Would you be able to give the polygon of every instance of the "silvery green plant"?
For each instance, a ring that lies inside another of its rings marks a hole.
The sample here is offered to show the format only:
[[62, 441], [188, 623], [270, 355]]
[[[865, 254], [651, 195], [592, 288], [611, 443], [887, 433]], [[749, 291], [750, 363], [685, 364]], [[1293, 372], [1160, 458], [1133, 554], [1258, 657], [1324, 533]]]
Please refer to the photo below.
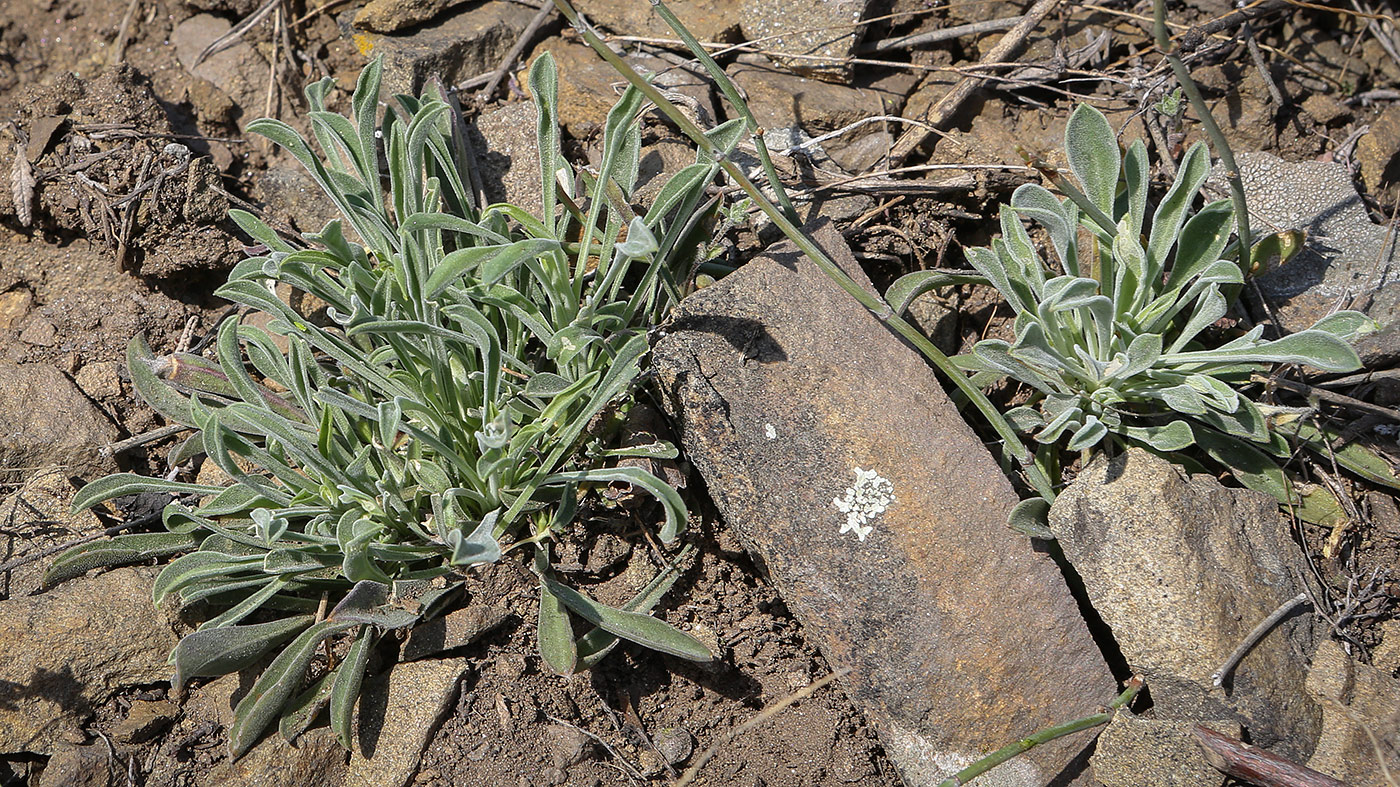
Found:
[[[554, 63], [546, 53], [531, 67], [530, 82], [537, 109], [543, 212], [537, 217], [511, 204], [478, 205], [469, 186], [459, 127], [441, 96], [397, 97], [379, 121], [380, 63], [365, 68], [353, 93], [351, 118], [325, 110], [330, 79], [306, 90], [316, 148], [279, 120], [259, 120], [248, 127], [291, 152], [305, 166], [344, 217], [292, 244], [247, 212], [232, 218], [258, 244], [216, 294], [269, 319], [267, 330], [234, 317], [219, 327], [213, 360], [186, 353], [157, 359], [139, 337], [129, 347], [128, 362], [135, 389], [164, 417], [196, 431], [171, 457], [175, 464], [202, 453], [232, 482], [213, 486], [117, 473], [80, 490], [75, 510], [139, 492], [178, 495], [163, 511], [164, 533], [125, 535], [62, 554], [45, 575], [51, 585], [93, 568], [175, 555], [154, 583], [156, 604], [207, 604], [210, 616], [172, 654], [177, 691], [189, 678], [227, 674], [271, 659], [237, 709], [229, 734], [231, 755], [241, 757], [276, 721], [292, 740], [328, 705], [331, 727], [348, 747], [352, 709], [377, 639], [451, 609], [461, 599], [464, 571], [502, 558], [502, 538], [530, 550], [540, 582], [539, 642], [546, 664], [562, 673], [590, 667], [622, 638], [684, 659], [709, 660], [706, 646], [648, 613], [675, 580], [665, 572], [621, 609], [607, 607], [555, 580], [548, 541], [572, 522], [583, 487], [621, 481], [653, 495], [664, 510], [663, 542], [675, 541], [688, 515], [677, 492], [644, 469], [614, 466], [616, 456], [675, 456], [672, 445], [609, 448], [608, 424], [616, 423], [642, 373], [650, 330], [683, 293], [698, 206], [720, 166], [708, 155], [673, 175], [643, 215], [629, 204], [639, 171], [641, 92], [629, 88], [607, 117], [598, 172], [574, 171], [560, 154]], [[281, 286], [323, 302], [326, 320], [313, 320], [278, 296]], [[733, 122], [710, 131], [712, 144], [730, 151], [743, 127]], [[316, 657], [329, 639], [343, 655], [333, 666]], [[575, 639], [570, 616], [592, 625]]]
[[[1138, 444], [1155, 452], [1173, 454], [1195, 448], [1234, 471], [1243, 483], [1291, 500], [1280, 470], [1262, 455], [1288, 456], [1288, 444], [1269, 428], [1269, 411], [1241, 393], [1251, 376], [1279, 364], [1297, 364], [1328, 372], [1346, 372], [1361, 366], [1349, 340], [1372, 325], [1366, 316], [1349, 310], [1331, 314], [1303, 332], [1266, 340], [1262, 324], [1233, 337], [1210, 329], [1227, 314], [1245, 279], [1230, 243], [1233, 213], [1229, 199], [1193, 206], [1211, 167], [1206, 146], [1198, 142], [1185, 154], [1175, 180], [1154, 211], [1149, 212], [1149, 160], [1140, 139], [1122, 154], [1111, 126], [1098, 110], [1083, 104], [1071, 116], [1066, 131], [1066, 154], [1075, 183], [1059, 182], [1064, 198], [1035, 183], [1020, 186], [1000, 212], [1001, 235], [987, 248], [968, 248], [967, 256], [979, 279], [995, 287], [1015, 313], [1013, 340], [985, 339], [957, 361], [982, 385], [1007, 377], [1032, 388], [1033, 401], [1006, 413], [1013, 425], [1041, 445], [1086, 452], [1105, 443]], [[895, 282], [886, 297], [902, 311], [916, 295], [951, 280], [936, 272], [918, 272]], [[1059, 265], [1051, 267], [1039, 255], [1022, 219], [1034, 221], [1044, 230]], [[1087, 230], [1088, 243], [1080, 244], [1080, 230]]]

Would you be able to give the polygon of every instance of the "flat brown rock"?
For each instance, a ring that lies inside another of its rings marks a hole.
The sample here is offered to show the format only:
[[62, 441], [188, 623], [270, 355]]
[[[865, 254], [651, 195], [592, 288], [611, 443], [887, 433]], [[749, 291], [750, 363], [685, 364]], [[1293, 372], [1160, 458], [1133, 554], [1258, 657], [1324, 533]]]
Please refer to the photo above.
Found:
[[[1093, 713], [1114, 695], [1115, 685], [1053, 560], [1006, 527], [1007, 514], [1018, 498], [991, 456], [956, 411], [928, 365], [792, 247], [784, 244], [684, 302], [669, 332], [656, 346], [654, 363], [671, 414], [683, 425], [686, 452], [701, 471], [720, 510], [745, 540], [834, 669], [851, 668], [845, 680], [909, 785], [934, 784], [980, 756], [1047, 725]], [[1081, 734], [1037, 749], [995, 771], [1002, 785], [1069, 783], [1082, 764], [1070, 764], [1089, 739]], [[868, 287], [840, 236], [826, 224], [816, 232], [818, 243]]]

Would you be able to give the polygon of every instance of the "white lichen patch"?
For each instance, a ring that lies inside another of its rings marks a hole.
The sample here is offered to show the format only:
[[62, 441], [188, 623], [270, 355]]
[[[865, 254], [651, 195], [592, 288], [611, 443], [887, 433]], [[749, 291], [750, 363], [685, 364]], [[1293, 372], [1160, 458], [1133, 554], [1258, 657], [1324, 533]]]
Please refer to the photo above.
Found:
[[774, 425], [770, 423], [765, 423], [765, 435], [768, 440], [776, 439], [777, 435]]
[[873, 521], [886, 511], [890, 505], [896, 501], [892, 483], [874, 470], [866, 470], [856, 467], [854, 471], [856, 478], [855, 483], [847, 489], [843, 497], [833, 498], [833, 505], [847, 517], [839, 533], [854, 532], [862, 543], [873, 530]]

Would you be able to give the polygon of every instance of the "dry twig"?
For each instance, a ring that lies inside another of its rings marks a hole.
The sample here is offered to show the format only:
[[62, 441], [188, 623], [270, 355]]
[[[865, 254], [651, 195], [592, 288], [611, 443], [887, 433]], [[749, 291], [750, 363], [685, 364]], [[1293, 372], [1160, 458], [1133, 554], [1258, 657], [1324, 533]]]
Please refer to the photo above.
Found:
[[[1030, 34], [1051, 11], [1059, 4], [1060, 0], [1038, 0], [1011, 30], [1004, 35], [992, 49], [988, 51], [982, 60], [982, 64], [1000, 63], [1011, 57], [1023, 47]], [[985, 81], [984, 76], [968, 76], [959, 81], [949, 92], [929, 108], [921, 120], [925, 123], [936, 128], [942, 128], [977, 87]], [[907, 157], [925, 145], [934, 136], [922, 128], [908, 129], [898, 139], [891, 150], [890, 161], [897, 165], [902, 164]]]

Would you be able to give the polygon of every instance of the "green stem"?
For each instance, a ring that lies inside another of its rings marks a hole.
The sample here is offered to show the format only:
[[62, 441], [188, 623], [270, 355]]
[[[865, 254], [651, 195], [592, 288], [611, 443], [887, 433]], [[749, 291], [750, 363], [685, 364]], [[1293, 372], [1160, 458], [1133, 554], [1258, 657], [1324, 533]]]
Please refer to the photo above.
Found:
[[729, 176], [793, 243], [835, 283], [911, 344], [962, 391], [991, 425], [1011, 454], [1023, 468], [1033, 488], [1049, 502], [1055, 498], [1052, 484], [1035, 463], [1032, 455], [1000, 412], [954, 363], [915, 328], [896, 314], [886, 302], [862, 288], [834, 262], [782, 211], [766, 198], [761, 191], [687, 116], [652, 85], [614, 53], [589, 29], [581, 24], [577, 14], [567, 0], [554, 0], [561, 13], [600, 56], [658, 107], [703, 151], [714, 158]]
[[1232, 150], [1221, 129], [1215, 121], [1188, 70], [1171, 46], [1166, 25], [1165, 0], [1153, 0], [1154, 29], [1157, 47], [1167, 59], [1184, 94], [1195, 111], [1225, 169], [1225, 175], [1229, 186], [1237, 224], [1241, 266], [1247, 268], [1251, 246], [1251, 235], [1249, 215], [1244, 191]]
[[1136, 676], [1128, 681], [1127, 688], [1111, 702], [1105, 711], [1043, 729], [1028, 737], [1006, 746], [986, 756], [940, 783], [937, 787], [960, 787], [997, 766], [1041, 744], [1109, 722], [1119, 709], [1131, 702], [1143, 685], [1142, 679]]
[[792, 223], [796, 224], [799, 220], [795, 209], [779, 178], [765, 141], [765, 131], [759, 124], [730, 78], [674, 13], [660, 0], [651, 0], [655, 13], [674, 30], [709, 74], [734, 109], [739, 112], [752, 138], [766, 176], [782, 209]]

